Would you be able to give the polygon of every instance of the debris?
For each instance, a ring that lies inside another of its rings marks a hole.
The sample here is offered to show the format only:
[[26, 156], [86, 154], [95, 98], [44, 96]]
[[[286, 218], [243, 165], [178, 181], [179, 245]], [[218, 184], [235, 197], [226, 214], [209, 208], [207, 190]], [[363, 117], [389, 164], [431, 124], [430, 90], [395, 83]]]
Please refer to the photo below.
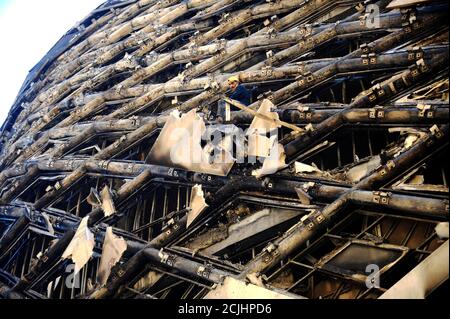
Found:
[[102, 249], [102, 254], [98, 271], [97, 276], [97, 282], [101, 285], [105, 284], [111, 272], [112, 267], [117, 264], [120, 260], [123, 254], [127, 248], [127, 244], [124, 239], [113, 234], [112, 227], [107, 227], [104, 241]]
[[[449, 128], [448, 33], [448, 4], [444, 1], [395, 0], [383, 1], [266, 0], [262, 1], [209, 0], [125, 1], [109, 0], [69, 31], [30, 72], [0, 129], [0, 298], [191, 299], [222, 297], [251, 298], [375, 299], [394, 289], [396, 296], [425, 297], [446, 281], [444, 254], [438, 254], [431, 268], [413, 276], [414, 290], [407, 283], [400, 294], [395, 285], [407, 272], [438, 251], [448, 238], [448, 171], [446, 167]], [[229, 78], [239, 79], [246, 97], [241, 98]], [[379, 288], [373, 274], [377, 267], [383, 275]], [[78, 273], [74, 279], [64, 266], [69, 263]], [[67, 289], [65, 280], [75, 279], [77, 288]]]
[[372, 157], [368, 160], [359, 163], [348, 170], [345, 175], [347, 180], [351, 181], [352, 182], [357, 182], [367, 175], [372, 172], [376, 169], [381, 166], [381, 159], [379, 155]]
[[285, 168], [288, 166], [285, 161], [286, 157], [283, 146], [277, 142], [277, 135], [270, 138], [271, 149], [270, 147], [269, 157], [264, 160], [262, 168], [252, 171], [252, 175], [258, 178], [273, 174], [280, 170]]
[[310, 205], [311, 203], [312, 197], [306, 192], [301, 188], [295, 188], [295, 190], [299, 198], [301, 203], [305, 205]]
[[255, 285], [251, 283], [247, 284], [231, 277], [228, 277], [224, 279], [223, 283], [220, 284], [214, 289], [209, 292], [204, 299], [254, 299], [252, 298], [261, 299], [295, 299], [292, 295], [282, 293], [271, 290]]
[[308, 165], [303, 163], [297, 162], [295, 162], [295, 172], [296, 174], [305, 173], [322, 173], [316, 166]]
[[89, 217], [87, 216], [81, 220], [80, 224], [72, 240], [62, 255], [62, 258], [66, 259], [70, 258], [75, 264], [74, 276], [87, 264], [87, 263], [92, 256], [95, 243], [94, 235], [90, 230], [88, 226], [88, 221]]
[[266, 134], [281, 127], [281, 125], [278, 114], [271, 111], [274, 107], [273, 103], [266, 99], [264, 99], [259, 108], [256, 115], [253, 120], [248, 130], [248, 136], [256, 132], [263, 132]]
[[149, 154], [148, 159], [149, 163], [171, 167], [175, 167], [196, 172], [222, 176], [226, 176], [233, 166], [235, 161], [228, 150], [222, 149], [211, 158], [212, 145], [201, 146], [202, 137], [205, 132], [205, 123], [194, 109], [186, 114], [182, 115], [177, 111], [172, 112]]
[[55, 233], [53, 226], [50, 220], [50, 218], [47, 213], [42, 213], [42, 215], [47, 225], [48, 230], [51, 235], [54, 235]]
[[196, 185], [192, 187], [190, 200], [190, 204], [189, 206], [190, 210], [188, 214], [187, 221], [187, 226], [188, 228], [195, 219], [209, 206], [207, 205], [204, 197], [204, 193], [201, 185]]
[[116, 213], [116, 209], [114, 204], [112, 192], [108, 186], [105, 186], [101, 192], [100, 197], [101, 195], [101, 200], [102, 208], [106, 217], [110, 216]]
[[448, 239], [449, 237], [449, 222], [441, 222], [440, 224], [439, 222], [435, 228], [435, 230], [437, 234], [440, 239]]

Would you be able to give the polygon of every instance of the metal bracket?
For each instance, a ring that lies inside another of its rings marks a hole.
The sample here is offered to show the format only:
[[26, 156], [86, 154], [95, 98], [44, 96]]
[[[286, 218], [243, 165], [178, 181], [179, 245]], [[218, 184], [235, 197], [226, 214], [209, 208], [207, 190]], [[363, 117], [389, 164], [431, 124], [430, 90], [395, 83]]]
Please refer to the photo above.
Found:
[[370, 46], [366, 43], [364, 43], [360, 45], [360, 49], [363, 54], [366, 55], [367, 55], [372, 52], [373, 48], [373, 47]]
[[419, 110], [418, 115], [419, 118], [433, 118], [434, 116], [434, 111], [432, 105], [427, 104], [423, 104], [419, 103], [418, 105], [417, 103], [417, 109]]
[[306, 227], [310, 230], [312, 230], [314, 228], [315, 224], [314, 219], [312, 217], [313, 213], [311, 213], [311, 214], [303, 216], [301, 219], [301, 221], [305, 226]]
[[393, 160], [389, 160], [386, 164], [386, 168], [387, 166], [388, 170], [393, 170], [391, 169], [395, 168], [396, 165], [394, 161]]
[[371, 119], [384, 118], [385, 116], [385, 112], [383, 108], [381, 107], [377, 107], [369, 110], [369, 118]]
[[370, 90], [366, 93], [366, 97], [367, 95], [369, 100], [371, 102], [373, 102], [377, 100], [377, 96], [375, 91], [371, 90]]
[[273, 68], [270, 66], [265, 66], [261, 68], [261, 72], [262, 76], [271, 76], [273, 73]]
[[228, 13], [224, 13], [226, 14], [223, 14], [219, 20], [217, 21], [221, 24], [226, 22], [230, 20], [231, 15]]
[[361, 55], [362, 63], [363, 65], [376, 64], [377, 64], [377, 57], [375, 53], [368, 53], [370, 54], [365, 54]]
[[263, 261], [264, 263], [268, 263], [275, 259], [280, 253], [276, 244], [271, 243], [263, 249], [263, 255], [264, 253]]
[[197, 271], [197, 275], [198, 275], [207, 279], [209, 278], [212, 272], [212, 267], [209, 265], [205, 265], [207, 266], [200, 266]]
[[418, 60], [423, 58], [424, 56], [424, 55], [423, 51], [421, 47], [414, 47], [412, 50], [408, 51], [408, 60]]
[[173, 168], [169, 168], [168, 173], [167, 172], [168, 176], [174, 177], [178, 177], [179, 175], [177, 171]]
[[58, 190], [62, 188], [62, 184], [61, 186], [60, 182], [56, 182], [58, 183], [55, 183], [54, 188], [56, 190]]
[[373, 202], [377, 203], [378, 204], [388, 205], [392, 194], [390, 192], [374, 191], [373, 194]]
[[394, 161], [391, 160], [387, 162], [384, 168], [380, 171], [380, 175], [383, 176], [385, 176], [388, 172], [389, 171], [393, 169], [396, 165]]
[[167, 265], [171, 267], [174, 265], [176, 258], [177, 257], [164, 252], [162, 248], [159, 253], [160, 261], [162, 263]]
[[309, 24], [304, 25], [303, 27], [299, 28], [299, 32], [302, 37], [307, 37], [311, 35], [312, 33], [312, 26]]
[[299, 115], [300, 119], [307, 120], [311, 120], [312, 116], [312, 112], [311, 112], [309, 107], [301, 106], [300, 106], [296, 109], [298, 109], [300, 113]]
[[437, 138], [438, 139], [439, 139], [443, 137], [443, 133], [439, 128], [437, 125], [433, 125], [430, 129], [431, 134]]
[[177, 223], [176, 224], [174, 219], [174, 223], [168, 224], [172, 221], [169, 220], [169, 221], [165, 226], [163, 229], [164, 230], [166, 235], [168, 236], [174, 232], [172, 231], [176, 231], [179, 227], [179, 226]]
[[405, 30], [407, 33], [411, 32], [411, 28], [412, 26], [416, 28], [418, 26], [416, 14], [414, 10], [407, 8], [409, 9], [404, 9], [400, 10], [401, 14], [402, 14], [401, 18], [402, 26]]

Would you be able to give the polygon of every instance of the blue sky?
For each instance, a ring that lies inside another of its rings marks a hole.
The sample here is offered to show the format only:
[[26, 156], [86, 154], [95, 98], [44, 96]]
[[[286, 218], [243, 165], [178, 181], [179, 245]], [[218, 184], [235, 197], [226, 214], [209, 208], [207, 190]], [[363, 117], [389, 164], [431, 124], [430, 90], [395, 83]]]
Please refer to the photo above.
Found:
[[106, 0], [0, 0], [0, 39], [1, 43], [0, 56], [0, 69], [1, 73], [0, 80], [0, 125], [3, 123], [18, 92], [29, 71], [66, 32]]

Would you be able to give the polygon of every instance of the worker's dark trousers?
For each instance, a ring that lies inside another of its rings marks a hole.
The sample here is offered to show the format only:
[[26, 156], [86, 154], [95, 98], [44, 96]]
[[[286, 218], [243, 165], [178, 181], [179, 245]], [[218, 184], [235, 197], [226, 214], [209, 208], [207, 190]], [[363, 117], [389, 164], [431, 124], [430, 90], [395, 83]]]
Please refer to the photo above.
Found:
[[226, 102], [222, 100], [220, 100], [219, 102], [218, 100], [217, 112], [216, 116], [220, 117], [225, 120], [226, 112]]

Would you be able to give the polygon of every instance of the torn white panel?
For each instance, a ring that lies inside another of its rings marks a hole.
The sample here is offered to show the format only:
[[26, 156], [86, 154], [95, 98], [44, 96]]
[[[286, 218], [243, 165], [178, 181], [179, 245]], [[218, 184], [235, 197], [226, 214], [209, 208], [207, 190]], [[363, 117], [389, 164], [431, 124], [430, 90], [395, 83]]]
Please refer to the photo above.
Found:
[[47, 298], [51, 298], [51, 293], [53, 290], [53, 281], [51, 281], [47, 286]]
[[149, 154], [148, 158], [148, 162], [152, 164], [181, 168], [185, 170], [208, 174], [222, 176], [227, 176], [235, 161], [228, 150], [220, 149], [212, 155], [211, 152], [214, 149], [210, 143], [206, 147], [202, 148], [201, 144], [203, 135], [206, 129], [203, 119], [197, 114], [195, 110], [194, 110], [180, 116], [178, 111], [172, 112]]
[[204, 299], [294, 299], [299, 297], [295, 296], [288, 293], [271, 290], [249, 283], [244, 282], [230, 277], [226, 277], [223, 282], [219, 284], [206, 295]]
[[261, 287], [265, 288], [265, 286], [262, 280], [261, 276], [257, 276], [255, 273], [251, 273], [246, 276], [246, 278], [250, 283], [259, 287]]
[[42, 213], [42, 215], [44, 219], [47, 226], [48, 232], [52, 235], [54, 235], [55, 234], [54, 229], [49, 217], [46, 213]]
[[204, 196], [204, 193], [201, 185], [194, 185], [191, 191], [190, 204], [190, 210], [187, 216], [187, 222], [186, 227], [188, 227], [208, 206], [206, 203]]
[[404, 144], [404, 148], [405, 150], [408, 149], [414, 145], [415, 143], [419, 138], [419, 136], [418, 135], [410, 134], [406, 137]]
[[233, 153], [233, 149], [234, 143], [236, 145], [235, 154], [235, 158], [239, 160], [243, 161], [245, 157], [245, 145], [244, 143], [245, 139], [245, 135], [240, 128], [232, 124], [215, 124], [207, 126], [204, 135], [208, 140], [216, 140], [215, 137], [220, 134], [222, 136], [224, 135], [218, 143], [213, 143], [220, 149], [226, 151], [231, 154]]
[[440, 239], [448, 239], [449, 237], [449, 222], [441, 222], [440, 224], [439, 222], [435, 228], [436, 233]]
[[90, 193], [86, 199], [88, 203], [94, 207], [100, 207], [101, 205], [101, 200], [100, 196], [95, 188], [91, 188]]
[[248, 135], [254, 134], [255, 131], [266, 133], [281, 127], [279, 118], [278, 114], [271, 110], [274, 109], [274, 105], [269, 99], [264, 99], [260, 107], [256, 113], [265, 116], [263, 117], [255, 116], [247, 132]]
[[449, 242], [448, 240], [438, 248], [430, 255], [383, 294], [379, 299], [424, 299], [435, 289], [445, 282], [449, 277]]
[[347, 171], [346, 176], [347, 180], [351, 181], [352, 182], [357, 182], [381, 166], [381, 159], [378, 155], [371, 158], [367, 161], [358, 164]]
[[101, 192], [100, 197], [101, 195], [101, 199], [102, 209], [106, 217], [110, 216], [116, 213], [116, 210], [113, 199], [113, 196], [108, 186], [105, 186]]
[[118, 262], [119, 262], [123, 254], [127, 248], [127, 244], [125, 240], [121, 237], [116, 236], [113, 234], [112, 227], [108, 227], [106, 231], [105, 237], [102, 250], [102, 254], [99, 268], [97, 278], [97, 282], [101, 285], [106, 284], [108, 278], [111, 272], [112, 267]]
[[59, 276], [53, 281], [49, 282], [49, 284], [47, 286], [47, 298], [51, 298], [51, 296], [52, 292], [56, 290], [56, 288], [58, 285], [61, 279], [61, 276]]
[[301, 188], [295, 188], [295, 190], [299, 199], [300, 199], [300, 202], [305, 205], [310, 205], [312, 200], [312, 197], [306, 192]]
[[295, 162], [294, 167], [295, 165], [295, 172], [296, 174], [303, 173], [321, 173], [321, 169], [320, 171], [317, 167], [298, 162]]
[[271, 146], [271, 142], [269, 138], [265, 136], [256, 133], [248, 136], [248, 151], [247, 155], [249, 156], [258, 157], [262, 157], [264, 158], [269, 156]]
[[405, 142], [404, 140], [403, 146], [398, 152], [394, 154], [394, 158], [398, 156], [403, 152], [410, 148], [420, 140], [418, 139], [420, 139], [426, 135], [427, 134], [423, 132], [413, 128], [390, 128], [389, 131], [391, 133], [398, 132], [402, 135], [406, 135]]
[[276, 173], [278, 170], [288, 167], [285, 161], [286, 157], [283, 146], [277, 142], [277, 136], [273, 136], [271, 139], [271, 144], [272, 146], [270, 152], [270, 156], [264, 160], [262, 168], [252, 171], [252, 175], [258, 178], [264, 177], [264, 176]]
[[70, 258], [75, 264], [75, 275], [79, 272], [89, 260], [93, 254], [93, 250], [95, 245], [95, 241], [93, 233], [89, 230], [88, 223], [89, 216], [82, 219], [78, 228], [72, 240], [64, 252], [62, 258], [66, 259]]

